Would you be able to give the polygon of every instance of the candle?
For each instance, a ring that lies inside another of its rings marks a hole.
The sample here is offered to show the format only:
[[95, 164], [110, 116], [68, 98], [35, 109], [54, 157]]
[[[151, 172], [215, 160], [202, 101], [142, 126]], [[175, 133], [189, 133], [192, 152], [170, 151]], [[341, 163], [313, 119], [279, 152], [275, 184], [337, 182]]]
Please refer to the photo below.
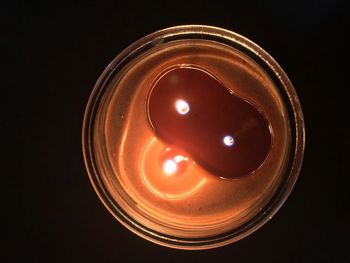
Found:
[[[157, 220], [175, 225], [187, 223], [192, 225], [219, 224], [226, 221], [232, 222], [224, 227], [229, 228], [236, 224], [236, 218], [257, 206], [263, 206], [279, 183], [288, 153], [288, 123], [285, 118], [286, 112], [283, 102], [270, 79], [259, 67], [239, 52], [220, 44], [197, 40], [190, 43], [184, 41], [164, 47], [151, 56], [144, 57], [133, 65], [132, 70], [125, 73], [118, 85], [119, 90], [112, 99], [107, 113], [107, 144], [115, 157], [112, 163], [122, 186], [142, 211], [157, 216]], [[127, 94], [130, 87], [135, 88], [133, 93]], [[175, 158], [181, 156], [185, 159], [179, 162]], [[206, 231], [195, 233], [200, 236], [206, 234]], [[119, 119], [122, 111], [123, 119]]]
[[102, 201], [116, 218], [134, 232], [154, 242], [172, 247], [194, 249], [214, 247], [236, 241], [260, 227], [281, 205], [289, 193], [297, 177], [301, 163], [304, 144], [304, 131], [301, 109], [295, 92], [285, 73], [273, 59], [258, 46], [237, 34], [222, 29], [202, 26], [183, 26], [164, 30], [142, 39], [127, 49], [110, 64], [97, 83], [87, 108], [84, 123], [84, 154], [91, 180]]

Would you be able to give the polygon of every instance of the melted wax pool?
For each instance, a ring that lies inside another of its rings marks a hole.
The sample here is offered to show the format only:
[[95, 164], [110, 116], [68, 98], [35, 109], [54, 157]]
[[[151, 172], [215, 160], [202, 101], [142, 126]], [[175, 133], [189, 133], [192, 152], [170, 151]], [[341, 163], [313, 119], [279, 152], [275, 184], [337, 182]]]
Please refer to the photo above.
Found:
[[[268, 121], [260, 110], [244, 99], [237, 96], [206, 71], [193, 67], [177, 67], [167, 71], [158, 78], [151, 90], [148, 100], [148, 114], [151, 125], [157, 137], [168, 145], [186, 152], [192, 160], [214, 175], [223, 178], [237, 178], [248, 175], [257, 170], [268, 156], [272, 143], [272, 132]], [[165, 169], [175, 169], [176, 161], [171, 160], [175, 163], [167, 162]]]

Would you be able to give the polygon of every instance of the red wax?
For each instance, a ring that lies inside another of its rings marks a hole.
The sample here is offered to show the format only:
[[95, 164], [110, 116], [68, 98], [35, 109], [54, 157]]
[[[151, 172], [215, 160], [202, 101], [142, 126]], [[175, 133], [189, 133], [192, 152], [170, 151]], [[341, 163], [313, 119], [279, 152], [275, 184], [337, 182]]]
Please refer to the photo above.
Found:
[[168, 145], [181, 149], [187, 153], [191, 159], [216, 176], [226, 178], [238, 178], [252, 173], [262, 164], [268, 155], [272, 142], [272, 136], [268, 121], [260, 110], [236, 95], [216, 79], [204, 70], [193, 67], [176, 67], [165, 72], [155, 83], [149, 95], [148, 108], [149, 120], [157, 137]]

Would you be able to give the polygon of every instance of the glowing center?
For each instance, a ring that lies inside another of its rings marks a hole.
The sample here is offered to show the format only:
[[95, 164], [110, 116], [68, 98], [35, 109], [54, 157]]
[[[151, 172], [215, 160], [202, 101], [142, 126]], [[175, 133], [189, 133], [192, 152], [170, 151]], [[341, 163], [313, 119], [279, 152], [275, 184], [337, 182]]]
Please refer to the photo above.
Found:
[[179, 114], [184, 115], [188, 113], [190, 109], [189, 104], [184, 100], [180, 100], [182, 99], [178, 100], [177, 100], [175, 104], [176, 109]]
[[232, 136], [228, 135], [223, 138], [223, 143], [227, 146], [232, 146], [234, 143], [234, 138]]
[[165, 174], [170, 175], [176, 172], [177, 168], [177, 165], [175, 161], [171, 160], [166, 160], [163, 165], [163, 172], [164, 170]]

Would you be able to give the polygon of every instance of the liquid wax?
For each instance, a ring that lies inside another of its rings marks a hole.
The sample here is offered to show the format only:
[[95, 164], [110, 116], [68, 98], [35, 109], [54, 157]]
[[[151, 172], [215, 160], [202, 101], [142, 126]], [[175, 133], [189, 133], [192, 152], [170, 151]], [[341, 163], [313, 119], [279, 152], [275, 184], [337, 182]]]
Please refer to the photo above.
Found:
[[191, 157], [196, 162], [216, 176], [227, 178], [235, 178], [248, 175], [258, 169], [268, 155], [272, 140], [268, 121], [259, 110], [251, 104], [232, 93], [222, 84], [204, 70], [194, 67], [175, 67], [165, 72], [155, 83], [149, 96], [148, 109], [149, 119], [157, 137], [169, 145], [178, 147], [186, 151]]

